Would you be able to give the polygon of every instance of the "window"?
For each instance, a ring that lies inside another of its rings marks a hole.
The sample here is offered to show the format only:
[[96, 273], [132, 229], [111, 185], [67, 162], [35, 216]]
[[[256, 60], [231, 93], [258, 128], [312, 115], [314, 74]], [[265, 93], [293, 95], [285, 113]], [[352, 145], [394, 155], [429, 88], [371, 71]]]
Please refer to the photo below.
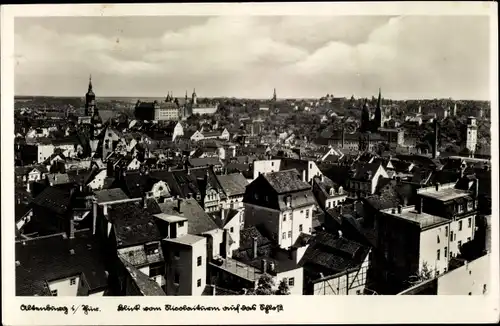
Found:
[[439, 270], [436, 270], [436, 277], [439, 276], [440, 273]]
[[440, 260], [440, 251], [438, 248], [437, 253], [437, 260]]
[[444, 271], [445, 274], [447, 272], [447, 268], [445, 266]]
[[462, 241], [458, 241], [458, 247], [459, 249], [462, 245]]
[[70, 285], [75, 285], [76, 283], [76, 278], [71, 278], [70, 281]]
[[286, 221], [287, 214], [285, 212], [283, 215], [283, 221]]
[[307, 208], [306, 213], [306, 218], [309, 218], [309, 211]]
[[459, 221], [459, 231], [463, 230], [462, 229], [462, 221]]
[[305, 212], [302, 210], [299, 212], [302, 214]]
[[57, 296], [58, 294], [58, 290], [56, 289], [57, 290], [52, 290], [51, 293], [52, 296]]
[[174, 283], [179, 284], [179, 281], [180, 277], [179, 273], [176, 272], [174, 275]]
[[197, 287], [201, 287], [201, 279], [198, 279], [197, 282]]
[[180, 221], [178, 225], [180, 226], [178, 227], [183, 227], [184, 225], [184, 221]]
[[446, 246], [444, 249], [444, 255], [445, 259], [447, 256], [447, 252], [448, 248]]
[[440, 242], [440, 238], [438, 234], [437, 236], [437, 242], [439, 245]]
[[357, 290], [356, 293], [356, 295], [361, 295], [361, 290]]
[[462, 213], [463, 211], [463, 205], [461, 204], [459, 204], [458, 203], [457, 208], [458, 213]]
[[467, 209], [468, 211], [472, 211], [473, 209], [473, 201], [469, 201], [468, 203], [467, 201]]
[[291, 238], [292, 234], [292, 231], [289, 231], [288, 234], [288, 238]]
[[231, 233], [235, 232], [234, 231], [234, 227], [231, 227], [230, 230]]
[[292, 277], [288, 279], [288, 282], [289, 286], [294, 286], [294, 277]]
[[299, 226], [299, 230], [301, 233], [303, 229], [303, 225], [301, 223]]
[[274, 166], [274, 162], [271, 162], [271, 166], [275, 167]]
[[469, 243], [471, 241], [471, 237], [468, 237], [467, 240]]
[[328, 202], [327, 205], [328, 208], [332, 207], [331, 206], [331, 202]]
[[445, 237], [448, 237], [448, 226], [445, 226]]
[[202, 258], [203, 257], [199, 256], [197, 258], [197, 266], [201, 266], [202, 264]]
[[450, 233], [450, 241], [453, 241], [454, 232], [452, 230]]
[[472, 222], [472, 218], [468, 218], [468, 228], [471, 228]]
[[286, 239], [286, 232], [283, 232], [282, 237], [282, 239]]
[[309, 231], [310, 235], [312, 232], [312, 228], [310, 226]]

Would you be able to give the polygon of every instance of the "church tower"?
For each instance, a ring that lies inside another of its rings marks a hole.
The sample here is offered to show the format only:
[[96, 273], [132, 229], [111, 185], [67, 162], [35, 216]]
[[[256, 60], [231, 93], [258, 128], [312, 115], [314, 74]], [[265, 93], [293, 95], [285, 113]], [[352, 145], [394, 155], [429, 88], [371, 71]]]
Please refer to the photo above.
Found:
[[381, 127], [383, 127], [383, 118], [381, 98], [381, 90], [379, 87], [379, 91], [377, 103], [375, 114], [375, 128], [376, 130]]
[[370, 113], [369, 111], [368, 102], [366, 98], [362, 109], [361, 120], [361, 132], [366, 132], [370, 130]]
[[467, 121], [466, 147], [470, 152], [472, 156], [476, 150], [477, 140], [477, 129], [478, 129], [475, 117], [469, 117], [468, 116]]
[[92, 81], [90, 75], [89, 80], [88, 91], [85, 96], [85, 115], [93, 117], [95, 113], [96, 106], [95, 99], [95, 95], [93, 91]]
[[275, 102], [277, 101], [277, 99], [276, 88], [274, 88], [272, 100]]
[[192, 98], [192, 105], [195, 106], [197, 105], [197, 95], [195, 89], [193, 89]]

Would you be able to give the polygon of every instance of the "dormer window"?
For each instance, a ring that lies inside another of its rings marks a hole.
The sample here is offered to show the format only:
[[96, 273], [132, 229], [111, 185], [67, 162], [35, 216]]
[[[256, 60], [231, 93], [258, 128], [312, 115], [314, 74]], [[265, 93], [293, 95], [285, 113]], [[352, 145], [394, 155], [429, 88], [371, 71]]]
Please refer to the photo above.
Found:
[[331, 190], [329, 191], [330, 195], [330, 196], [334, 196], [335, 195], [335, 191], [333, 187], [329, 189]]

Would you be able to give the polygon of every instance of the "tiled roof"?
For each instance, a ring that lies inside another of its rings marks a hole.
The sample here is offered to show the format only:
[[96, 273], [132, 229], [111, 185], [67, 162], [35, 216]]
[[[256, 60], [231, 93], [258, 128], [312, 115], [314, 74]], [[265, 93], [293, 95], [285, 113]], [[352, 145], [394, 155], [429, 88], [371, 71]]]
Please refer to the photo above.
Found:
[[16, 268], [16, 295], [22, 296], [45, 295], [51, 295], [46, 282], [73, 276], [83, 276], [90, 290], [97, 290], [107, 287], [107, 281], [106, 270], [101, 250], [97, 241], [90, 234], [82, 232], [77, 232], [74, 239], [65, 238], [60, 234], [31, 240], [27, 240], [16, 242], [15, 248], [16, 252], [16, 261], [21, 262]]
[[354, 174], [352, 178], [352, 179], [359, 180], [371, 180], [380, 166], [380, 162], [376, 163], [357, 163], [354, 168], [355, 173]]
[[166, 295], [158, 283], [152, 280], [145, 274], [126, 261], [123, 257], [119, 256], [120, 260], [124, 266], [129, 275], [139, 291], [143, 296], [164, 296]]
[[177, 210], [177, 201], [168, 201], [159, 204], [162, 213], [168, 214], [176, 216], [180, 216], [184, 217], [188, 219], [188, 234], [198, 235], [215, 229], [219, 229], [217, 225], [203, 209], [194, 198], [190, 199], [183, 199], [181, 202], [181, 210], [180, 214]]
[[279, 194], [298, 191], [303, 190], [307, 190], [312, 189], [310, 185], [301, 179], [297, 170], [293, 169], [293, 170], [280, 171], [271, 173], [264, 174], [263, 176], [268, 182], [275, 191]]
[[47, 174], [47, 178], [49, 182], [50, 183], [55, 185], [60, 184], [64, 184], [69, 183], [71, 182], [69, 177], [68, 174], [64, 173], [54, 173], [52, 174]]
[[319, 270], [325, 275], [331, 275], [353, 268], [360, 266], [368, 253], [369, 248], [360, 244], [342, 237], [325, 232], [319, 232], [310, 240], [310, 244], [299, 264], [308, 272], [315, 274], [319, 278]]
[[215, 166], [219, 165], [223, 165], [218, 157], [205, 157], [203, 158], [190, 158], [189, 160], [189, 164], [193, 167], [201, 167], [213, 165]]
[[124, 247], [142, 244], [152, 241], [158, 241], [162, 239], [160, 233], [155, 223], [154, 218], [151, 213], [138, 202], [127, 202], [125, 203], [113, 204], [108, 207], [108, 212], [110, 220], [113, 225], [118, 247]]
[[234, 174], [222, 175], [218, 175], [217, 178], [222, 188], [227, 196], [234, 196], [243, 195], [245, 192], [247, 184], [248, 186], [248, 182], [242, 174], [238, 173], [232, 173]]
[[113, 188], [111, 189], [107, 189], [95, 191], [95, 195], [98, 202], [98, 203], [102, 203], [115, 201], [127, 199], [130, 198], [119, 188]]
[[59, 214], [63, 214], [67, 212], [70, 208], [71, 204], [71, 190], [66, 188], [47, 187], [36, 197], [35, 197], [31, 203], [33, 205], [40, 206], [48, 209]]

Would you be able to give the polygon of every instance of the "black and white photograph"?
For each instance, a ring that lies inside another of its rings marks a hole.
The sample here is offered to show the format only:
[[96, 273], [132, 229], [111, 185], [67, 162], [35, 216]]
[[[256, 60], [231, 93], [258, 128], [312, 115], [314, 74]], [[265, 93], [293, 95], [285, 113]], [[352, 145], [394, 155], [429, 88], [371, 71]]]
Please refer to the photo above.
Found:
[[[337, 296], [389, 296], [404, 295], [498, 297], [498, 276], [491, 272], [498, 267], [498, 170], [497, 67], [491, 63], [498, 60], [491, 14], [406, 13], [358, 14], [354, 10], [344, 14], [280, 14], [279, 9], [245, 14], [210, 10], [190, 14], [187, 10], [174, 14], [80, 14], [76, 5], [73, 15], [17, 14], [9, 24], [13, 29], [8, 42], [2, 14], [2, 75], [8, 56], [13, 79], [2, 78], [2, 88], [8, 83], [12, 93], [2, 90], [2, 175], [10, 174], [11, 185], [2, 184], [2, 202], [10, 201], [10, 211], [2, 210], [2, 243], [10, 242], [12, 271], [9, 281], [19, 302], [30, 297], [60, 297], [60, 301], [82, 296], [94, 301], [108, 297], [157, 297], [147, 302], [181, 304], [179, 296], [232, 300], [293, 300], [322, 297], [325, 303]], [[4, 40], [13, 51], [4, 55]]]

